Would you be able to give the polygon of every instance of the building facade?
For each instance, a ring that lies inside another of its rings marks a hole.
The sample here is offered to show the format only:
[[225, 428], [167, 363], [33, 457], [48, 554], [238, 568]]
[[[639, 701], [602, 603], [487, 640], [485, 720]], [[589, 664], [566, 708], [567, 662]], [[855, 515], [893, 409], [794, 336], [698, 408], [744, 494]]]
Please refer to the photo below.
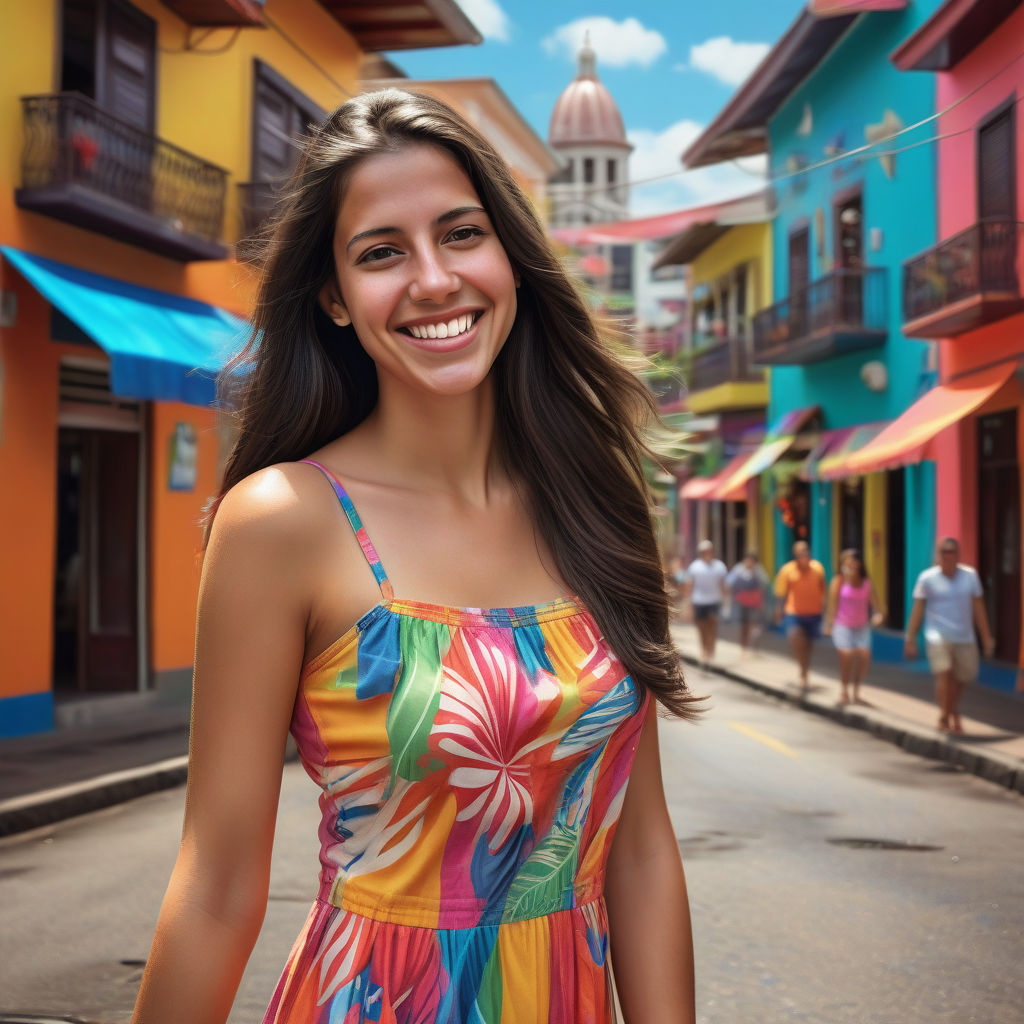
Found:
[[[951, 388], [974, 385], [976, 406], [936, 434], [930, 449], [936, 467], [937, 534], [960, 538], [964, 560], [979, 567], [996, 642], [996, 660], [1014, 668], [1024, 664], [1022, 653], [1022, 513], [1020, 488], [1024, 433], [1020, 363], [1024, 350], [1024, 226], [1024, 145], [1019, 104], [1024, 92], [1024, 6], [1017, 3], [967, 4], [948, 0], [893, 53], [893, 63], [910, 77], [924, 79], [935, 91], [937, 126], [938, 233], [936, 243], [915, 254], [903, 267], [903, 332], [909, 337], [932, 340], [938, 351], [939, 381]], [[989, 678], [1010, 688], [1015, 672]]]
[[828, 17], [803, 11], [753, 75], [683, 157], [690, 168], [764, 151], [768, 155], [773, 196], [772, 241], [773, 303], [753, 316], [752, 333], [753, 363], [771, 367], [768, 434], [761, 450], [726, 483], [733, 486], [756, 473], [775, 504], [775, 549], [781, 560], [796, 539], [805, 539], [830, 572], [842, 547], [858, 547], [887, 606], [892, 630], [902, 628], [915, 574], [930, 562], [935, 533], [934, 462], [909, 460], [869, 473], [850, 473], [848, 460], [929, 389], [935, 374], [930, 348], [902, 334], [901, 275], [904, 259], [934, 243], [936, 235], [935, 146], [904, 146], [898, 132], [935, 114], [935, 89], [893, 68], [888, 55], [933, 12], [936, 3], [869, 2], [830, 5]]
[[0, 737], [51, 729], [63, 710], [87, 697], [187, 689], [192, 665], [203, 506], [215, 491], [228, 439], [212, 408], [214, 374], [243, 339], [255, 279], [234, 251], [262, 220], [297, 156], [295, 141], [308, 124], [358, 91], [358, 70], [367, 51], [479, 42], [480, 36], [452, 0], [423, 0], [382, 19], [372, 2], [343, 5], [297, 0], [269, 14], [250, 0], [209, 0], [205, 4], [153, 0], [60, 0], [0, 5], [0, 37], [9, 41], [0, 70], [0, 411], [0, 473], [6, 482], [0, 506]]

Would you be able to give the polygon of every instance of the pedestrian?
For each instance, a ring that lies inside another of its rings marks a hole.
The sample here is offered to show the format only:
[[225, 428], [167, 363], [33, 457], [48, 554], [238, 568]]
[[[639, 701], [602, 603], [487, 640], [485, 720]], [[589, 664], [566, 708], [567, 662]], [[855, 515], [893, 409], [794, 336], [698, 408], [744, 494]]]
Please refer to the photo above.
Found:
[[913, 590], [913, 603], [905, 635], [904, 654], [909, 660], [918, 657], [917, 637], [923, 622], [927, 660], [935, 679], [936, 702], [939, 710], [938, 729], [962, 734], [963, 728], [958, 708], [965, 686], [978, 678], [979, 654], [975, 630], [980, 635], [985, 656], [991, 657], [994, 650], [994, 638], [991, 632], [979, 577], [974, 567], [959, 562], [960, 548], [958, 539], [946, 537], [937, 546], [937, 564], [921, 572]]
[[224, 1022], [264, 916], [283, 755], [289, 723], [303, 764], [320, 789], [320, 879], [316, 899], [273, 995], [264, 1024], [391, 1021], [539, 1024], [551, 1020], [612, 1022], [615, 1012], [609, 952], [627, 1018], [694, 1024], [692, 945], [683, 870], [660, 776], [656, 704], [688, 719], [697, 714], [669, 634], [668, 600], [644, 475], [644, 424], [657, 413], [649, 393], [600, 334], [509, 170], [489, 143], [453, 110], [432, 98], [386, 89], [355, 96], [312, 130], [277, 213], [260, 279], [250, 342], [226, 378], [241, 386], [237, 436], [211, 514], [200, 589], [190, 756], [183, 836], [133, 1016], [135, 1023]]
[[834, 576], [830, 584], [824, 631], [826, 635], [831, 635], [840, 660], [841, 704], [849, 704], [851, 690], [853, 703], [860, 703], [860, 688], [870, 663], [871, 653], [871, 626], [880, 626], [886, 618], [874, 586], [865, 569], [861, 552], [855, 548], [849, 548], [840, 553], [840, 572]]
[[693, 617], [699, 636], [702, 669], [706, 673], [714, 659], [719, 621], [723, 601], [728, 595], [726, 584], [727, 568], [723, 562], [715, 557], [713, 542], [705, 539], [698, 544], [698, 557], [687, 567], [684, 597], [689, 600], [693, 610]]
[[682, 612], [683, 596], [687, 575], [684, 561], [681, 556], [677, 555], [672, 558], [667, 573], [673, 621], [680, 621]]
[[747, 551], [743, 559], [735, 565], [726, 578], [726, 584], [738, 610], [741, 651], [744, 656], [750, 655], [760, 634], [764, 620], [765, 593], [770, 581], [764, 568], [759, 562], [757, 552], [752, 549]]
[[800, 689], [805, 695], [809, 688], [809, 672], [813, 644], [819, 635], [826, 591], [825, 572], [820, 562], [811, 558], [810, 549], [806, 541], [798, 541], [792, 546], [793, 559], [782, 566], [777, 574], [774, 588], [776, 597], [783, 603], [776, 606], [775, 618], [778, 623], [785, 613], [784, 626], [799, 673]]

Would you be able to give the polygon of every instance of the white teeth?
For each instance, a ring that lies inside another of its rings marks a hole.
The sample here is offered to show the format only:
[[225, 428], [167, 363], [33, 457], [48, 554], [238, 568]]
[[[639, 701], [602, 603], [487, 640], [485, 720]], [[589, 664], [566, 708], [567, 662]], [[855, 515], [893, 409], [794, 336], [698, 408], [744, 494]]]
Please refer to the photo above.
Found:
[[445, 323], [409, 326], [407, 329], [412, 336], [418, 339], [444, 339], [457, 336], [468, 330], [475, 321], [475, 313], [457, 317]]

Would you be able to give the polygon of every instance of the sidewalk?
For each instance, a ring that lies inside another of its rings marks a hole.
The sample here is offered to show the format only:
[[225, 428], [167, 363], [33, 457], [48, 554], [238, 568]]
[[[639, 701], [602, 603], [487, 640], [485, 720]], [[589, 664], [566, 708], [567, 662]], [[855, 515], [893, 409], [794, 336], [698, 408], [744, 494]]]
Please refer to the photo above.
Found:
[[[1024, 698], [977, 686], [967, 688], [961, 706], [965, 735], [952, 736], [937, 731], [932, 681], [929, 675], [890, 663], [874, 663], [861, 693], [866, 703], [854, 706], [838, 706], [838, 660], [827, 638], [816, 643], [809, 695], [801, 697], [783, 636], [769, 632], [761, 638], [759, 653], [745, 659], [734, 639], [735, 627], [724, 625], [713, 672], [851, 727], [863, 729], [912, 753], [953, 764], [1000, 785], [1024, 793]], [[185, 783], [187, 773], [188, 705], [183, 701], [123, 708], [111, 701], [111, 710], [103, 713], [103, 698], [96, 698], [90, 714], [63, 716], [70, 724], [53, 732], [0, 742], [0, 837], [32, 829]], [[685, 661], [696, 665], [697, 635], [693, 625], [675, 625], [672, 630]], [[701, 676], [692, 668], [689, 675], [695, 692], [701, 692]], [[295, 756], [294, 745], [289, 741], [289, 759]]]
[[[862, 704], [839, 705], [839, 659], [829, 638], [816, 641], [807, 696], [801, 696], [795, 664], [789, 654], [784, 636], [770, 631], [759, 639], [757, 653], [745, 657], [736, 639], [736, 626], [722, 626], [712, 671], [850, 727], [863, 729], [914, 754], [949, 763], [1005, 787], [1024, 793], [1024, 697], [974, 685], [967, 688], [959, 705], [965, 733], [956, 736], [939, 731], [932, 676], [891, 662], [873, 663], [861, 691]], [[671, 627], [685, 662], [697, 667], [699, 644], [695, 626], [684, 624]], [[701, 693], [701, 676], [694, 666], [688, 674], [693, 690]]]

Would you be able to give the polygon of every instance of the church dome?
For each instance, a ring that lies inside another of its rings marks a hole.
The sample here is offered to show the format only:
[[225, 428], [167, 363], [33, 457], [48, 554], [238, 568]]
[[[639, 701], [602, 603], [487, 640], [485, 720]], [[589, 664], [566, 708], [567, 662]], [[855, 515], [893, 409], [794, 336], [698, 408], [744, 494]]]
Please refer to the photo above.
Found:
[[596, 73], [596, 56], [587, 39], [579, 55], [577, 76], [565, 89], [557, 100], [550, 121], [548, 141], [553, 148], [587, 145], [617, 146], [628, 150], [633, 148], [627, 141], [622, 116], [615, 101]]

